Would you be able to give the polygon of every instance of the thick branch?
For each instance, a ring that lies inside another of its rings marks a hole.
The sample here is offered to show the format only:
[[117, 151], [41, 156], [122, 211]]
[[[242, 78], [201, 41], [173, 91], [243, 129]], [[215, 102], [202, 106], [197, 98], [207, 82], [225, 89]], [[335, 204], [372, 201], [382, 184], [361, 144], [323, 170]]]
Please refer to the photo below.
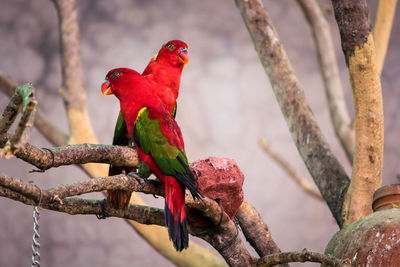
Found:
[[[211, 244], [223, 257], [230, 266], [251, 266], [257, 261], [247, 250], [242, 240], [238, 235], [238, 230], [235, 224], [230, 220], [228, 216], [215, 201], [205, 198], [201, 201], [192, 201], [190, 196], [187, 195], [186, 202], [188, 206], [200, 210], [204, 215], [212, 220], [215, 225], [220, 225], [217, 227], [203, 230], [199, 233], [192, 232], [193, 234], [203, 239]], [[223, 213], [222, 221], [221, 218], [221, 213]]]
[[373, 193], [381, 186], [383, 161], [383, 106], [379, 73], [377, 72], [373, 39], [371, 32], [371, 28], [368, 16], [368, 8], [365, 0], [352, 1], [346, 0], [332, 0], [335, 15], [340, 31], [343, 50], [348, 64], [352, 86], [355, 115], [355, 125], [356, 143], [354, 157], [351, 183], [347, 192], [343, 208], [344, 212], [344, 221], [346, 225], [372, 212], [372, 201]]
[[31, 84], [24, 84], [16, 89], [14, 94], [11, 98], [9, 103], [0, 119], [0, 139], [3, 139], [7, 133], [8, 130], [14, 121], [16, 117], [20, 110], [22, 110], [22, 114], [20, 120], [16, 129], [14, 133], [3, 149], [0, 153], [0, 157], [4, 154], [7, 156], [11, 156], [23, 146], [24, 146], [28, 139], [31, 131], [36, 110], [35, 108], [37, 103], [35, 97], [34, 93], [34, 89]]
[[336, 134], [342, 145], [350, 162], [353, 162], [354, 142], [354, 133], [351, 120], [347, 109], [337, 63], [334, 46], [330, 30], [330, 26], [325, 17], [318, 3], [314, 0], [297, 0], [301, 7], [312, 30], [314, 40], [316, 45], [319, 64], [324, 83], [325, 90], [327, 97], [329, 107], [330, 115]]
[[295, 75], [281, 43], [269, 17], [261, 2], [256, 0], [235, 0], [236, 3], [252, 38], [261, 62], [270, 80], [274, 92], [291, 134], [298, 150], [310, 173], [318, 187], [324, 199], [327, 203], [339, 226], [342, 226], [342, 210], [343, 196], [349, 184], [349, 180], [343, 168], [331, 151], [327, 142], [316, 122], [315, 118], [307, 104], [304, 93]]
[[[257, 210], [249, 203], [245, 200], [240, 207], [236, 215], [240, 226], [247, 240], [261, 257], [275, 253], [280, 253], [281, 251], [273, 239], [268, 227], [261, 217]], [[286, 263], [284, 266], [288, 266]]]
[[[68, 136], [59, 129], [48, 120], [44, 114], [40, 109], [41, 108], [36, 107], [36, 114], [34, 120], [34, 126], [38, 129], [40, 133], [48, 139], [52, 144], [57, 146], [61, 146], [67, 144]], [[0, 90], [2, 91], [10, 97], [13, 95], [15, 90], [18, 86], [18, 84], [14, 78], [7, 74], [0, 72]]]
[[305, 192], [317, 199], [322, 200], [324, 200], [323, 199], [319, 191], [316, 190], [315, 187], [304, 178], [293, 168], [289, 162], [285, 160], [282, 156], [275, 151], [262, 139], [261, 140], [260, 138], [259, 143], [262, 149], [287, 173]]
[[257, 262], [257, 266], [261, 267], [266, 267], [273, 266], [279, 264], [293, 262], [317, 262], [323, 264], [327, 266], [338, 267], [350, 267], [351, 265], [346, 261], [338, 259], [330, 255], [327, 255], [314, 252], [310, 252], [305, 249], [299, 251], [287, 252], [274, 254], [266, 256], [262, 258]]
[[[49, 148], [38, 148], [27, 143], [15, 154], [15, 156], [33, 165], [41, 170], [46, 170], [50, 168], [74, 164], [97, 163], [104, 163], [111, 164], [115, 166], [125, 166], [138, 167], [138, 160], [136, 150], [133, 148], [122, 146], [91, 144], [67, 145], [68, 146]], [[0, 140], [0, 146], [5, 140]]]
[[390, 39], [391, 31], [392, 26], [396, 9], [397, 0], [380, 0], [378, 6], [375, 22], [373, 33], [375, 48], [376, 56], [376, 60], [377, 70], [380, 75], [383, 67], [388, 45]]

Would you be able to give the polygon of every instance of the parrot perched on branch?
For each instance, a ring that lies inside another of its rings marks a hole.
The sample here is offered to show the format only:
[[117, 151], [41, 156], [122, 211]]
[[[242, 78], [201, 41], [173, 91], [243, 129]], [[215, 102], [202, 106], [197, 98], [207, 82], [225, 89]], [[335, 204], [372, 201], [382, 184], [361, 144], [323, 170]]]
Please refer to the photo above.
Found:
[[[176, 112], [176, 100], [179, 94], [180, 79], [183, 68], [187, 63], [189, 59], [188, 50], [187, 52], [188, 47], [185, 42], [178, 40], [172, 40], [163, 45], [158, 54], [153, 57], [145, 69], [142, 74], [150, 83], [167, 108], [175, 118]], [[107, 190], [107, 204], [117, 210], [125, 210], [131, 198], [132, 191], [118, 190]], [[120, 111], [114, 131], [113, 144], [114, 145], [130, 146], [132, 142], [128, 135], [125, 121]], [[124, 170], [127, 173], [135, 170], [133, 168], [119, 167], [110, 165], [109, 176], [121, 174]]]
[[[187, 222], [185, 208], [185, 189], [188, 188], [194, 199], [201, 199], [201, 195], [197, 188], [193, 174], [190, 170], [184, 147], [184, 143], [180, 128], [162, 100], [155, 91], [150, 82], [137, 72], [127, 68], [118, 68], [108, 72], [101, 88], [104, 95], [114, 94], [119, 99], [121, 112], [126, 124], [128, 133], [137, 149], [139, 160], [147, 165], [151, 172], [158, 178], [165, 188], [165, 222], [168, 228], [169, 236], [178, 252], [188, 247], [188, 241]], [[129, 174], [138, 178], [136, 173]]]

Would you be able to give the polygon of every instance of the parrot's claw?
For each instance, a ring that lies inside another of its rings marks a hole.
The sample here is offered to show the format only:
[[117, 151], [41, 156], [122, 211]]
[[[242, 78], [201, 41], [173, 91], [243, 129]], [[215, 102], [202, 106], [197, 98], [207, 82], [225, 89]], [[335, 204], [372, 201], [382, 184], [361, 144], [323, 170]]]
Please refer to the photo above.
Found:
[[96, 214], [97, 219], [101, 220], [102, 219], [106, 219], [107, 217], [106, 212], [105, 208], [106, 210], [105, 204], [107, 200], [105, 199], [104, 199], [101, 204], [101, 214]]
[[145, 184], [146, 186], [146, 181], [136, 173], [135, 172], [131, 172], [126, 175], [134, 178], [138, 181], [141, 186], [140, 190], [141, 189], [144, 188]]

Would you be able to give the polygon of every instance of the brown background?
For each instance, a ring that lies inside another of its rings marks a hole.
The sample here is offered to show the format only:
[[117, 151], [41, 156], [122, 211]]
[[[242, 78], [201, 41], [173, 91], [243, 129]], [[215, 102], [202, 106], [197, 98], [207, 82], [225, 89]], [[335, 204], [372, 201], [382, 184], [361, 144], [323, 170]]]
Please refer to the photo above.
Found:
[[[87, 104], [95, 131], [101, 143], [110, 143], [118, 110], [118, 103], [114, 97], [101, 96], [100, 85], [107, 71], [112, 68], [125, 66], [141, 71], [163, 43], [171, 39], [182, 39], [189, 44], [190, 61], [183, 72], [177, 119], [183, 131], [188, 155], [192, 161], [210, 156], [235, 158], [245, 175], [244, 195], [260, 212], [282, 250], [308, 249], [322, 252], [329, 239], [338, 229], [326, 205], [305, 194], [282, 170], [263, 153], [257, 143], [258, 138], [264, 137], [307, 178], [309, 177], [292, 141], [265, 74], [260, 64], [252, 43], [233, 0], [215, 1], [172, 1], [162, 0], [140, 1], [106, 1], [82, 0], [78, 2], [81, 32], [84, 78], [87, 91]], [[37, 89], [37, 97], [40, 106], [57, 126], [68, 132], [64, 109], [58, 93], [60, 77], [57, 16], [50, 0], [1, 1], [0, 16], [0, 69], [14, 76], [21, 82], [32, 82]], [[42, 266], [138, 266], [173, 265], [149, 247], [123, 220], [112, 218], [99, 221], [93, 216], [73, 216], [42, 210], [40, 221]], [[311, 32], [295, 0], [270, 0], [264, 2], [303, 86], [310, 105], [333, 150], [350, 174], [350, 167], [332, 130]], [[382, 74], [385, 120], [384, 184], [400, 182], [395, 178], [399, 171], [400, 147], [399, 143], [400, 119], [398, 108], [400, 100], [400, 12], [398, 7], [386, 61]], [[0, 202], [0, 266], [26, 266], [30, 265], [32, 226], [31, 207], [1, 197]], [[32, 180], [43, 188], [84, 179], [85, 175], [77, 167], [61, 167], [42, 174], [28, 174], [32, 167], [16, 159], [0, 159], [0, 171], [26, 180]], [[340, 47], [338, 31], [331, 12], [328, 17], [336, 46], [338, 60], [348, 105], [351, 111], [351, 95], [347, 71]], [[35, 129], [29, 142], [40, 147], [50, 146]], [[0, 109], [4, 108], [8, 100], [0, 92]], [[163, 206], [163, 201], [145, 197], [154, 205]], [[373, 19], [376, 1], [369, 1]], [[330, 6], [328, 1], [319, 1], [323, 6]], [[99, 193], [88, 196], [102, 198]]]

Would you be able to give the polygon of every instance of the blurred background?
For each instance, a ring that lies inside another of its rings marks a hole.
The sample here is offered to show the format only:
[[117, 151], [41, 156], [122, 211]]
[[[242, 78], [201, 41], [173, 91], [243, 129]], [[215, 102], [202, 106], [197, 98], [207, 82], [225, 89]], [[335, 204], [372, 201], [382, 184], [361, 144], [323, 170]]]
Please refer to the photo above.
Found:
[[[189, 0], [107, 1], [79, 0], [78, 4], [84, 82], [87, 90], [87, 107], [100, 143], [111, 143], [119, 105], [115, 97], [102, 97], [100, 86], [108, 70], [115, 67], [129, 67], [141, 72], [162, 44], [172, 39], [181, 39], [189, 45], [190, 62], [183, 70], [177, 120], [182, 129], [188, 156], [191, 161], [211, 156], [234, 158], [245, 175], [244, 191], [246, 199], [256, 207], [269, 227], [275, 240], [283, 251], [303, 249], [322, 252], [330, 238], [339, 229], [326, 205], [303, 192], [262, 150], [258, 144], [258, 138], [264, 138], [307, 179], [311, 179], [295, 147], [248, 33], [233, 0], [216, 1], [206, 0], [201, 1]], [[0, 70], [10, 74], [20, 82], [31, 82], [36, 88], [38, 104], [55, 125], [68, 132], [65, 110], [58, 92], [61, 78], [60, 68], [58, 18], [54, 7], [50, 0], [0, 0]], [[173, 266], [170, 262], [156, 252], [123, 220], [115, 218], [97, 220], [95, 216], [73, 216], [42, 209], [40, 221], [41, 266]], [[306, 94], [308, 101], [333, 151], [350, 175], [351, 169], [332, 128], [310, 28], [296, 0], [269, 0], [263, 2], [276, 28]], [[382, 76], [385, 120], [385, 145], [383, 184], [398, 183], [400, 151], [400, 116], [398, 112], [400, 101], [400, 11], [398, 6]], [[0, 266], [29, 266], [31, 259], [32, 207], [0, 197]], [[61, 167], [41, 173], [28, 173], [33, 167], [17, 159], [0, 159], [0, 171], [27, 181], [32, 180], [43, 189], [87, 178], [78, 167]], [[329, 1], [318, 1], [326, 9], [336, 47], [337, 57], [348, 106], [352, 113], [351, 91], [343, 54], [340, 47], [340, 39]], [[38, 147], [52, 146], [34, 129], [29, 142]], [[162, 207], [164, 200], [145, 196], [151, 204]], [[0, 92], [0, 109], [4, 110], [9, 98]], [[373, 22], [377, 1], [368, 1]], [[87, 197], [103, 198], [102, 194], [92, 194]], [[315, 266], [309, 263], [292, 266]], [[195, 242], [202, 242], [191, 236]]]

